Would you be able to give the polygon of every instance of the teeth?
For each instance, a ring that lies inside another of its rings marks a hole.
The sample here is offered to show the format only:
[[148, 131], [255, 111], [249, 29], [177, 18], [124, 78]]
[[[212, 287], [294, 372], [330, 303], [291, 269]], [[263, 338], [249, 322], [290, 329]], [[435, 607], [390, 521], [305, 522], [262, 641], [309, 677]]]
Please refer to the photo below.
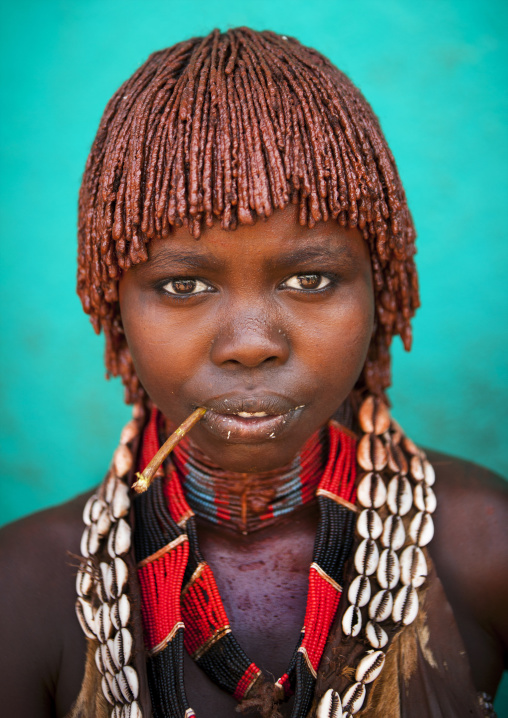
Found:
[[239, 416], [243, 418], [254, 418], [265, 417], [269, 415], [265, 412], [242, 412], [244, 411], [236, 413], [238, 417]]

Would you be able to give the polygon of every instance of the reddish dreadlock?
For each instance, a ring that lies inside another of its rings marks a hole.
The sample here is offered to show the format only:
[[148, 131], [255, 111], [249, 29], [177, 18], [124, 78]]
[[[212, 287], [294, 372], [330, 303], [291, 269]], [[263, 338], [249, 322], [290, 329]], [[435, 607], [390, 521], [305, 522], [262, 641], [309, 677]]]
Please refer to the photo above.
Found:
[[407, 350], [411, 342], [410, 320], [419, 303], [417, 277], [413, 259], [415, 232], [395, 163], [373, 111], [348, 78], [319, 53], [284, 36], [242, 28], [187, 41], [153, 54], [119, 90], [107, 105], [85, 169], [79, 200], [79, 250], [78, 293], [97, 333], [103, 328], [106, 338], [106, 364], [109, 374], [122, 376], [129, 402], [142, 395], [122, 330], [118, 299], [118, 280], [122, 272], [148, 258], [147, 245], [152, 237], [169, 237], [172, 227], [187, 226], [194, 237], [219, 219], [224, 229], [235, 229], [238, 224], [249, 224], [291, 203], [299, 205], [299, 223], [311, 227], [317, 222], [335, 218], [341, 226], [358, 228], [369, 243], [375, 288], [377, 324], [359, 386], [381, 395], [390, 383], [390, 344], [393, 335], [400, 334]]

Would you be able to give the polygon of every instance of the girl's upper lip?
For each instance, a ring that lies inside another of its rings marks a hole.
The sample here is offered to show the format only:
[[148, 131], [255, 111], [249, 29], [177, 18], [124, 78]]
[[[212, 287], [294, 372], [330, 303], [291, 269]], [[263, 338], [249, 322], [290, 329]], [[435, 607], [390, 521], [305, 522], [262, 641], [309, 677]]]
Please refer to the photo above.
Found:
[[269, 415], [278, 415], [285, 414], [297, 408], [301, 408], [304, 404], [300, 401], [274, 394], [259, 396], [241, 396], [236, 394], [218, 397], [205, 401], [200, 406], [219, 414], [237, 414], [241, 412], [252, 413], [263, 413]]

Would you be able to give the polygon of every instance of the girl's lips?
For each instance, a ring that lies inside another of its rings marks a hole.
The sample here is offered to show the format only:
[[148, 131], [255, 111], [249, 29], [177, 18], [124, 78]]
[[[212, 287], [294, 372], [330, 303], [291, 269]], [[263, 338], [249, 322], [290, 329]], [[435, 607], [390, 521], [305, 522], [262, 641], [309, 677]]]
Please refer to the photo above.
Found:
[[[237, 443], [257, 443], [276, 439], [287, 430], [290, 424], [298, 418], [304, 407], [300, 406], [279, 414], [269, 414], [258, 416], [265, 412], [259, 412], [220, 413], [211, 409], [207, 411], [200, 423], [206, 427], [212, 434], [226, 441]], [[244, 415], [248, 413], [253, 414], [248, 418]]]

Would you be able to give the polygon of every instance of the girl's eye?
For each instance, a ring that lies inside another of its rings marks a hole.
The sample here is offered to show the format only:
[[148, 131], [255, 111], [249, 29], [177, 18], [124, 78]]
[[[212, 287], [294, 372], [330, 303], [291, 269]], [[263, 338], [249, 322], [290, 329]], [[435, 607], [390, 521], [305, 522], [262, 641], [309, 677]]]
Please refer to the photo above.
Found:
[[189, 278], [175, 278], [166, 283], [162, 288], [168, 294], [176, 296], [185, 296], [194, 295], [210, 291], [210, 286], [201, 280]]
[[294, 275], [284, 282], [284, 287], [301, 290], [308, 290], [313, 291], [323, 289], [327, 287], [331, 284], [331, 279], [319, 273], [310, 273], [308, 274], [302, 274]]

